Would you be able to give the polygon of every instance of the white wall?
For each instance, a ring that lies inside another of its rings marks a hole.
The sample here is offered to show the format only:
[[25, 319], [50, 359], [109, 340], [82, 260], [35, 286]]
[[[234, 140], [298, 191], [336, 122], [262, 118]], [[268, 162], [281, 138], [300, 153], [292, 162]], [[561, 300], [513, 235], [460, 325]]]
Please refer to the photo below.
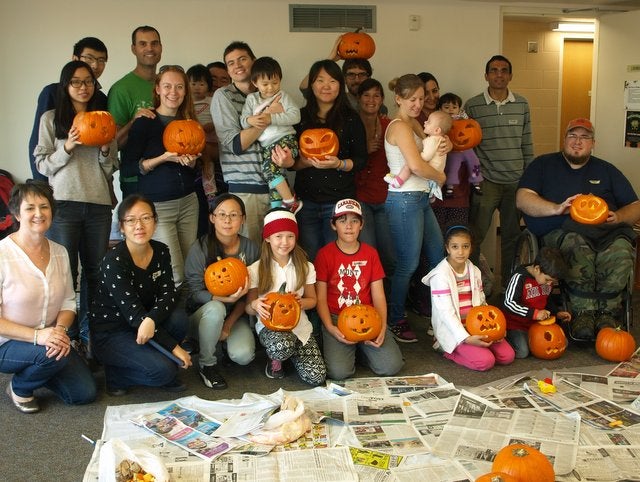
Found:
[[640, 72], [627, 73], [627, 65], [640, 63], [640, 52], [637, 46], [637, 30], [640, 23], [640, 11], [622, 14], [608, 15], [600, 19], [597, 45], [595, 75], [596, 82], [592, 102], [593, 119], [596, 130], [596, 145], [595, 154], [615, 164], [631, 181], [637, 193], [640, 193], [640, 149], [624, 147], [624, 137], [625, 117], [623, 92], [625, 80], [640, 80]]
[[[279, 60], [284, 70], [284, 88], [296, 94], [299, 80], [306, 74], [312, 62], [327, 55], [337, 34], [329, 33], [289, 33], [288, 1], [280, 0], [110, 0], [103, 2], [68, 0], [64, 2], [45, 0], [3, 0], [0, 6], [0, 56], [2, 60], [0, 138], [3, 153], [0, 165], [9, 170], [20, 180], [30, 177], [27, 156], [27, 148], [37, 96], [44, 85], [58, 80], [61, 68], [71, 57], [73, 44], [82, 37], [95, 36], [104, 41], [109, 50], [109, 61], [101, 80], [105, 91], [119, 78], [133, 68], [135, 59], [130, 51], [130, 34], [135, 27], [146, 24], [154, 26], [160, 31], [164, 48], [162, 64], [179, 64], [185, 67], [221, 59], [224, 47], [232, 40], [247, 40], [257, 56], [270, 55]], [[377, 4], [378, 31], [374, 35], [378, 50], [372, 60], [374, 75], [386, 85], [391, 78], [409, 72], [430, 71], [437, 76], [443, 89], [455, 91], [465, 99], [485, 87], [483, 76], [484, 63], [492, 55], [499, 52], [501, 33], [501, 19], [498, 5], [461, 3], [454, 0], [380, 0], [376, 2], [363, 0], [346, 2], [329, 0], [324, 3]], [[415, 32], [408, 30], [408, 17], [412, 14], [421, 16], [421, 29]], [[294, 0], [290, 3], [323, 3], [319, 1]], [[388, 91], [387, 106], [393, 103]]]

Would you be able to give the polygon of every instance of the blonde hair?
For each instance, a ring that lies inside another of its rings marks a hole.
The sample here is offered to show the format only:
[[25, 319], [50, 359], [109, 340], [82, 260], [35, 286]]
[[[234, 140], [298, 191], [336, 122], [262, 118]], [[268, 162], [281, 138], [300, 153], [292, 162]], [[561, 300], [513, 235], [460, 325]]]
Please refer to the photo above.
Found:
[[391, 90], [398, 96], [403, 99], [407, 99], [410, 97], [420, 88], [424, 91], [425, 87], [425, 83], [415, 74], [406, 74], [399, 77], [395, 78], [390, 81], [388, 85]]
[[442, 135], [447, 134], [450, 130], [452, 126], [453, 122], [452, 116], [443, 111], [433, 111], [429, 116], [430, 119], [435, 116], [434, 120], [436, 125], [442, 130]]
[[[262, 294], [271, 291], [274, 277], [272, 272], [273, 254], [270, 244], [264, 239], [261, 246], [261, 253], [258, 268], [258, 293]], [[286, 291], [296, 291], [305, 285], [309, 270], [308, 258], [304, 250], [296, 243], [295, 247], [289, 254], [295, 269], [296, 279], [296, 287], [287, 286]], [[273, 289], [278, 290], [279, 286]]]

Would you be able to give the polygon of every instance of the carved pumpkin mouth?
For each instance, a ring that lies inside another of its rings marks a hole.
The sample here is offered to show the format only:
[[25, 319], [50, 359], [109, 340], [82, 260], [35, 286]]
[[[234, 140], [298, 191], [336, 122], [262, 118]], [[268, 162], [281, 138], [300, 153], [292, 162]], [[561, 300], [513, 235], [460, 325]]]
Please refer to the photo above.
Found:
[[496, 323], [490, 323], [488, 324], [484, 324], [480, 326], [480, 331], [486, 331], [497, 330], [499, 329], [499, 325]]

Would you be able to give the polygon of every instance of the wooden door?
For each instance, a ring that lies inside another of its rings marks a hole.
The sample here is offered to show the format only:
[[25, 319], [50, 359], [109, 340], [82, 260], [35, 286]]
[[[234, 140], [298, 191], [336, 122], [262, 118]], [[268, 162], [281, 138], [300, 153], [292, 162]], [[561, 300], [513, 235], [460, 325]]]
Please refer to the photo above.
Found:
[[564, 49], [563, 56], [561, 96], [562, 100], [561, 109], [560, 134], [560, 148], [562, 148], [566, 125], [572, 119], [581, 117], [590, 118], [592, 73], [593, 51], [593, 39], [564, 39]]

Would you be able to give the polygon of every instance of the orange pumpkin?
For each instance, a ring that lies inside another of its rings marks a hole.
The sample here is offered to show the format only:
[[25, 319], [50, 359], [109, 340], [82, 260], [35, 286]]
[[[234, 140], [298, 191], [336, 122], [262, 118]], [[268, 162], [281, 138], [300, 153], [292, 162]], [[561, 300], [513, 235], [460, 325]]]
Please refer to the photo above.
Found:
[[75, 126], [79, 132], [79, 140], [83, 145], [90, 146], [102, 146], [111, 142], [114, 138], [116, 134], [116, 124], [111, 114], [106, 111], [90, 111], [86, 112], [80, 112], [75, 115], [72, 126]]
[[366, 33], [361, 31], [361, 29], [357, 29], [356, 31], [343, 34], [338, 45], [338, 55], [343, 59], [369, 59], [374, 55], [376, 48], [375, 43], [372, 37]]
[[497, 454], [492, 465], [492, 471], [506, 473], [516, 478], [520, 482], [555, 482], [555, 473], [552, 465], [545, 455], [535, 448], [524, 444], [511, 444], [501, 449]]
[[635, 351], [636, 347], [636, 342], [631, 334], [619, 328], [604, 327], [598, 333], [596, 339], [596, 351], [600, 357], [606, 360], [614, 362], [620, 362], [628, 360]]
[[294, 294], [286, 292], [286, 283], [283, 283], [278, 292], [269, 292], [265, 297], [265, 303], [269, 305], [269, 318], [265, 319], [261, 318], [261, 321], [266, 328], [275, 331], [289, 331], [295, 328], [299, 321], [301, 313], [301, 308]]
[[339, 141], [338, 137], [333, 130], [326, 128], [305, 129], [300, 136], [299, 143], [300, 153], [307, 158], [317, 158], [324, 161], [325, 156], [337, 156], [339, 149]]
[[501, 310], [494, 306], [490, 305], [481, 305], [471, 308], [466, 318], [465, 323], [466, 330], [472, 335], [480, 335], [487, 336], [486, 341], [497, 341], [503, 339], [506, 333], [506, 320]]
[[518, 479], [508, 474], [500, 472], [492, 472], [482, 475], [475, 480], [475, 482], [518, 482]]
[[550, 360], [559, 358], [566, 351], [567, 340], [563, 330], [556, 322], [556, 317], [553, 316], [549, 318], [535, 323], [529, 328], [528, 337], [530, 351], [537, 358]]
[[453, 121], [452, 126], [448, 134], [448, 136], [452, 142], [454, 151], [464, 151], [475, 147], [479, 145], [482, 139], [482, 130], [478, 122], [473, 119], [458, 119]]
[[193, 155], [200, 154], [205, 146], [205, 132], [201, 125], [195, 120], [188, 119], [186, 120], [173, 120], [166, 126], [163, 135], [163, 143], [167, 152], [174, 152], [180, 155], [185, 155], [189, 154]]
[[204, 280], [206, 288], [212, 295], [224, 297], [232, 295], [245, 286], [247, 282], [248, 272], [246, 265], [240, 260], [234, 257], [226, 257], [211, 264], [205, 269]]
[[608, 216], [609, 210], [608, 206], [605, 200], [592, 194], [581, 194], [572, 201], [570, 208], [570, 215], [573, 220], [579, 223], [592, 225], [601, 224], [605, 222]]
[[378, 337], [382, 328], [382, 319], [374, 307], [366, 304], [356, 303], [342, 309], [338, 317], [337, 326], [339, 330], [345, 337], [348, 341], [357, 342], [372, 340]]

